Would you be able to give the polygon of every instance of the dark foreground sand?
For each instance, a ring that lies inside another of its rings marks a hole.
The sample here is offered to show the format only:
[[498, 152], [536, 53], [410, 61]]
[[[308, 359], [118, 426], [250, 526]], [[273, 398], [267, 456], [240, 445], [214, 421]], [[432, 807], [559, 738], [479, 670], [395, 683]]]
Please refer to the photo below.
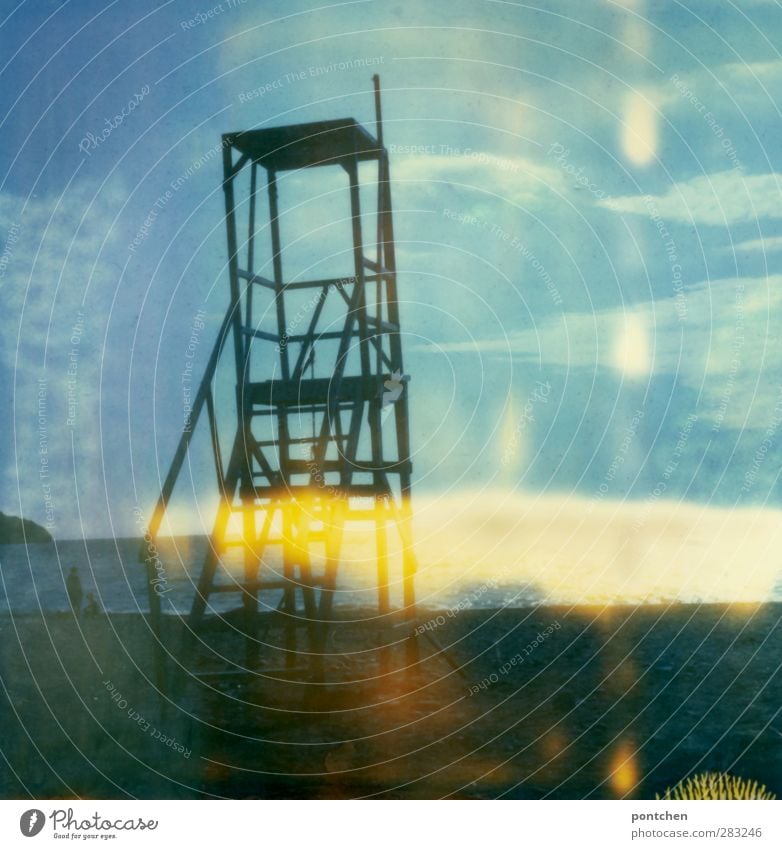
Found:
[[[782, 692], [782, 605], [700, 606], [529, 609], [420, 615], [461, 670], [460, 674], [422, 638], [420, 663], [404, 672], [405, 652], [402, 642], [386, 656], [391, 671], [383, 676], [375, 644], [401, 633], [366, 623], [341, 623], [333, 628], [325, 684], [287, 681], [284, 671], [196, 679], [183, 675], [173, 678], [171, 701], [160, 698], [154, 685], [152, 642], [145, 618], [131, 615], [97, 616], [76, 622], [70, 614], [0, 618], [0, 658], [3, 688], [0, 697], [0, 788], [2, 797], [195, 798], [210, 797], [383, 798], [543, 798], [650, 798], [694, 770], [720, 769], [757, 779], [782, 796]], [[245, 662], [245, 642], [231, 621], [207, 625], [200, 638], [235, 665]], [[226, 668], [226, 663], [203, 647], [189, 666], [204, 672]], [[280, 669], [280, 650], [263, 652], [260, 670]], [[272, 621], [259, 634], [268, 643], [280, 644], [282, 633]], [[166, 621], [166, 645], [178, 645], [180, 623]]]

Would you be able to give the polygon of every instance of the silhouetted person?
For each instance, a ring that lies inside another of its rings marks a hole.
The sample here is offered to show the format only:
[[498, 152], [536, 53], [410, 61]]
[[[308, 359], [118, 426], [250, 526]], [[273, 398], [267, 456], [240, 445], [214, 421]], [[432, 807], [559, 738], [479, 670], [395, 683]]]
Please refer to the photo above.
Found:
[[84, 611], [84, 616], [97, 616], [100, 612], [100, 607], [93, 593], [87, 593]]
[[81, 581], [77, 567], [73, 566], [70, 570], [66, 579], [66, 589], [70, 605], [74, 613], [78, 615], [81, 610], [83, 595], [83, 591]]

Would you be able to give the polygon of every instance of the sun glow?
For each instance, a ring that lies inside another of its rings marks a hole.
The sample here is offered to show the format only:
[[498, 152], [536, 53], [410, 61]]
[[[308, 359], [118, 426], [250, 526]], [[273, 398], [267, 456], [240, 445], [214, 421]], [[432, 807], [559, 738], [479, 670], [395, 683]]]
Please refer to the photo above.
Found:
[[635, 166], [646, 166], [655, 158], [658, 147], [658, 116], [653, 103], [642, 92], [634, 91], [626, 96], [623, 111], [621, 130], [621, 142], [624, 155]]
[[615, 368], [630, 378], [638, 378], [648, 375], [651, 370], [651, 358], [648, 329], [644, 318], [636, 313], [625, 313], [620, 322], [616, 332], [613, 359]]

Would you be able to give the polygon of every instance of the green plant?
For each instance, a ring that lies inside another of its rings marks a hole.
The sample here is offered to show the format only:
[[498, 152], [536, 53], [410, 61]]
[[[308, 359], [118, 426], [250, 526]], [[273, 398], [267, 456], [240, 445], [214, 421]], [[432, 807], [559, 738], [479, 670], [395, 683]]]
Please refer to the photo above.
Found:
[[771, 800], [776, 798], [775, 794], [768, 791], [764, 785], [759, 785], [757, 781], [749, 781], [740, 777], [721, 772], [704, 772], [687, 778], [680, 782], [672, 788], [668, 788], [662, 796], [656, 795], [657, 800], [747, 800], [758, 799]]

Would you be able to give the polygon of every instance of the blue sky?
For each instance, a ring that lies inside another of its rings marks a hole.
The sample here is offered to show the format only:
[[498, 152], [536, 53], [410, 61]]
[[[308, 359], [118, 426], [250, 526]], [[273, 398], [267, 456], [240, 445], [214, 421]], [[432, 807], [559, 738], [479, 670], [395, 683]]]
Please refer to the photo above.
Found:
[[[780, 7], [776, 2], [484, 2], [209, 3], [4, 3], [0, 171], [0, 292], [3, 298], [0, 374], [7, 398], [0, 444], [4, 510], [52, 523], [57, 536], [132, 534], [138, 530], [133, 507], [149, 511], [175, 446], [182, 417], [181, 375], [198, 310], [206, 311], [195, 355], [202, 369], [228, 298], [218, 142], [225, 131], [347, 116], [372, 124], [371, 74], [380, 73], [392, 174], [417, 488], [422, 493], [501, 489], [637, 502], [652, 498], [720, 506], [779, 505], [779, 428], [782, 421], [782, 201]], [[292, 273], [327, 264], [333, 238], [323, 206], [308, 202], [286, 218], [287, 232], [307, 235], [286, 260]], [[181, 495], [184, 505], [210, 481], [205, 445], [199, 441]], [[283, 188], [291, 202], [306, 189], [295, 174]], [[324, 175], [316, 188], [332, 201], [339, 187]]]

